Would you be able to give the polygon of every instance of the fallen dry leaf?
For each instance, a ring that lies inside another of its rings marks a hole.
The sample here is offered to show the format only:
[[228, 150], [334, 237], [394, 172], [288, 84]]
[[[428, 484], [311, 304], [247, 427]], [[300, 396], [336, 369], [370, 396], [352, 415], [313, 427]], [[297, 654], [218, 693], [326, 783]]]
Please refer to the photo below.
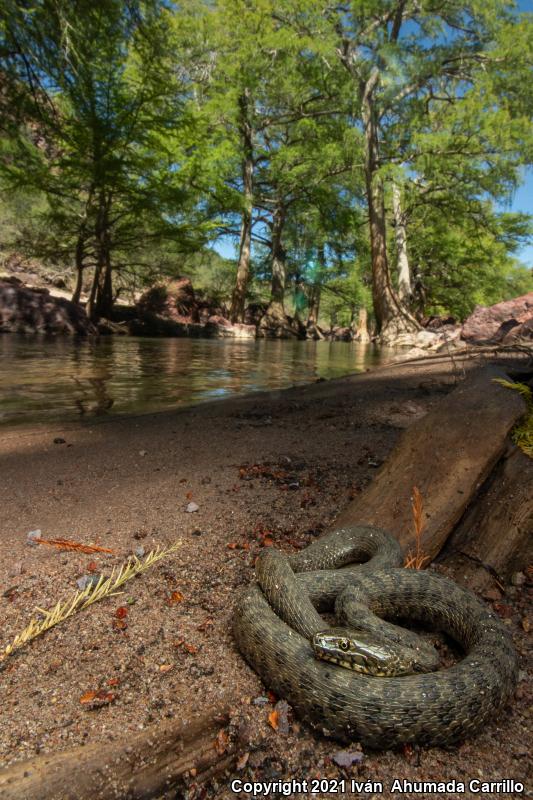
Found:
[[219, 755], [223, 755], [226, 751], [228, 747], [229, 741], [229, 737], [227, 733], [223, 728], [219, 732], [215, 741], [215, 747]]
[[93, 708], [97, 708], [112, 703], [117, 696], [111, 692], [107, 692], [104, 690], [99, 690], [97, 691], [87, 691], [80, 697], [79, 704], [87, 705]]
[[169, 606], [173, 606], [183, 601], [185, 596], [179, 591], [175, 589], [167, 598], [165, 602]]
[[79, 702], [82, 704], [87, 704], [93, 701], [98, 693], [97, 691], [86, 691], [80, 698]]
[[279, 712], [275, 709], [269, 713], [268, 717], [268, 721], [271, 727], [276, 731], [278, 730], [279, 724]]
[[178, 640], [174, 642], [174, 647], [183, 649], [190, 654], [195, 654], [198, 652], [198, 648], [195, 645], [185, 642], [185, 640]]
[[128, 623], [123, 619], [115, 618], [113, 621], [113, 627], [115, 630], [122, 631], [126, 630], [128, 626]]

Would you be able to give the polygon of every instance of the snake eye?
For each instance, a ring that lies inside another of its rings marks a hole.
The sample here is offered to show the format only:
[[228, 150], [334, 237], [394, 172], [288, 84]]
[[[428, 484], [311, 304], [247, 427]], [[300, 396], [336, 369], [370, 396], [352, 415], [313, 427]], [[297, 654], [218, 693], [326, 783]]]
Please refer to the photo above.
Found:
[[349, 643], [347, 639], [341, 639], [339, 643], [339, 646], [341, 650], [346, 652], [349, 648]]

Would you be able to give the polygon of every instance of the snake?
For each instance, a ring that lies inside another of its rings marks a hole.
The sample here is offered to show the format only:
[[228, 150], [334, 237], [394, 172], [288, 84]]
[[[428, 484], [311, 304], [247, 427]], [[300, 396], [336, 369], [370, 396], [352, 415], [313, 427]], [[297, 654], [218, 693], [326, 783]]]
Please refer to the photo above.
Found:
[[[297, 715], [313, 729], [342, 742], [357, 742], [375, 749], [386, 749], [408, 744], [447, 746], [478, 733], [511, 700], [518, 678], [518, 661], [510, 633], [495, 613], [472, 593], [438, 572], [402, 568], [402, 554], [398, 541], [388, 532], [371, 525], [354, 525], [337, 528], [298, 552], [288, 555], [271, 547], [265, 549], [256, 564], [257, 581], [246, 587], [237, 598], [233, 621], [233, 635], [240, 652], [270, 690], [290, 704]], [[418, 634], [406, 631], [406, 644], [396, 621], [413, 620], [432, 631], [442, 631], [459, 645], [463, 657], [450, 667], [440, 669], [436, 653], [427, 643], [417, 645]], [[343, 627], [329, 627], [322, 615], [335, 609]], [[350, 631], [361, 616], [361, 631]]]

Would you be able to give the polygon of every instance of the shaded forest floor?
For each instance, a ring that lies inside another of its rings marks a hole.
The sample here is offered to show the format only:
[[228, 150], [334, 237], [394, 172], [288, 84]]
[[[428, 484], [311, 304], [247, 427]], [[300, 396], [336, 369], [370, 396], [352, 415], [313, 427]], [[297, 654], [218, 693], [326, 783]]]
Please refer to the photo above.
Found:
[[[339, 745], [309, 732], [304, 721], [289, 718], [288, 730], [273, 730], [268, 720], [276, 702], [236, 651], [230, 630], [234, 595], [253, 578], [253, 563], [261, 547], [302, 548], [334, 522], [336, 516], [368, 483], [403, 431], [452, 389], [458, 379], [448, 362], [407, 367], [393, 366], [334, 381], [203, 405], [183, 411], [90, 424], [2, 431], [0, 441], [0, 605], [2, 617], [2, 648], [26, 625], [35, 607], [48, 608], [76, 591], [79, 578], [108, 571], [132, 554], [182, 540], [181, 549], [126, 586], [123, 596], [109, 598], [45, 634], [7, 661], [0, 675], [1, 701], [0, 756], [2, 767], [22, 759], [92, 741], [108, 742], [166, 719], [228, 703], [232, 708], [244, 755], [234, 777], [263, 781], [323, 777], [383, 781], [385, 792], [395, 778], [413, 780], [525, 779], [532, 737], [526, 713], [532, 696], [527, 681], [528, 624], [527, 587], [508, 586], [504, 599], [492, 596], [514, 635], [522, 666], [516, 700], [479, 737], [451, 749], [428, 748], [382, 753], [365, 752], [357, 764], [345, 770], [332, 761]], [[66, 538], [111, 548], [117, 555], [86, 555], [27, 544], [27, 533], [37, 528], [44, 538]], [[188, 796], [230, 797], [229, 777]], [[84, 693], [104, 689], [113, 699], [98, 709], [79, 702]], [[186, 510], [191, 501], [199, 507], [194, 513]]]

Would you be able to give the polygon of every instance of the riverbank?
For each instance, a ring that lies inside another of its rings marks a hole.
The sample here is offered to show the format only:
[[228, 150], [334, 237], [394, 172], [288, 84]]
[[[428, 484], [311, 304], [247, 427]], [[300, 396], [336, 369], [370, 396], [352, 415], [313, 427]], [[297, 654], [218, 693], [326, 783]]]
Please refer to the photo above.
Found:
[[[287, 733], [268, 724], [273, 700], [236, 651], [231, 634], [231, 613], [236, 592], [253, 578], [253, 561], [263, 545], [292, 549], [305, 546], [334, 522], [336, 517], [369, 482], [403, 431], [435, 405], [474, 364], [470, 362], [383, 367], [357, 376], [201, 405], [181, 411], [93, 423], [4, 429], [0, 443], [1, 569], [3, 617], [2, 644], [6, 644], [25, 626], [35, 607], [48, 608], [74, 593], [77, 579], [117, 567], [129, 554], [182, 540], [182, 548], [125, 587], [125, 595], [104, 601], [45, 634], [8, 661], [0, 679], [3, 702], [0, 754], [4, 766], [14, 761], [92, 741], [107, 741], [168, 719], [223, 703], [231, 705], [249, 756], [238, 773], [243, 779], [268, 780], [345, 776], [332, 759], [340, 748], [333, 742], [313, 736], [299, 720], [291, 720]], [[394, 778], [411, 780], [524, 779], [529, 749], [526, 716], [529, 689], [523, 672], [516, 701], [482, 735], [456, 748], [357, 755], [348, 775], [391, 784]], [[522, 587], [508, 587], [504, 608], [525, 671], [527, 646], [527, 611]], [[27, 533], [37, 528], [44, 538], [65, 538], [113, 549], [115, 556], [87, 555], [27, 544]], [[104, 688], [114, 699], [98, 709], [79, 702], [84, 694]], [[230, 797], [225, 783], [212, 796]], [[186, 511], [193, 502], [199, 510]]]

